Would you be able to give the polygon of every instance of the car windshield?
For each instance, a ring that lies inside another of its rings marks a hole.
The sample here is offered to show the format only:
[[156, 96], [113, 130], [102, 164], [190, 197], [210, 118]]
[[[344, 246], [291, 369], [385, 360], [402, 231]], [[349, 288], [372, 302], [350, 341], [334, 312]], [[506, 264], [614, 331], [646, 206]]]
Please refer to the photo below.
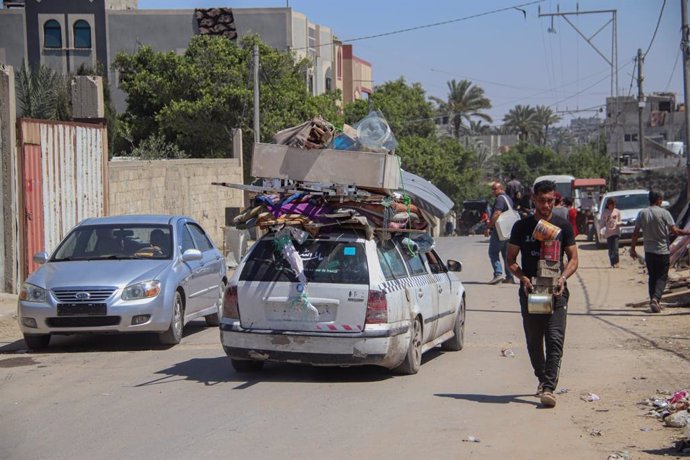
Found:
[[[302, 261], [306, 278], [309, 282], [320, 283], [349, 284], [369, 284], [367, 262], [364, 247], [361, 243], [341, 242], [309, 239], [302, 244], [293, 243]], [[290, 263], [283, 255], [282, 248], [276, 248], [272, 239], [265, 239], [256, 243], [240, 275], [240, 280], [247, 281], [273, 281], [298, 282], [297, 276]]]
[[77, 260], [116, 259], [170, 259], [172, 255], [172, 242], [171, 227], [166, 225], [140, 224], [114, 224], [110, 225], [86, 225], [78, 227], [74, 230], [63, 240], [54, 254], [51, 261], [55, 262]]
[[619, 210], [640, 209], [649, 206], [649, 201], [647, 192], [642, 194], [632, 194], [616, 196], [615, 198], [616, 202], [616, 206]]

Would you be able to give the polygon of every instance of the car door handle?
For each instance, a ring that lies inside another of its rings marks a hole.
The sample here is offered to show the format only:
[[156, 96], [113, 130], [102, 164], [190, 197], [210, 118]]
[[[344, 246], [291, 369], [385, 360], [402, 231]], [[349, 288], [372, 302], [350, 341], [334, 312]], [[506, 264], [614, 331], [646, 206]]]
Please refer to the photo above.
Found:
[[443, 288], [441, 286], [440, 288], [439, 286], [438, 291], [439, 294], [443, 292]]
[[420, 288], [418, 291], [418, 297], [421, 298], [423, 297], [423, 290]]

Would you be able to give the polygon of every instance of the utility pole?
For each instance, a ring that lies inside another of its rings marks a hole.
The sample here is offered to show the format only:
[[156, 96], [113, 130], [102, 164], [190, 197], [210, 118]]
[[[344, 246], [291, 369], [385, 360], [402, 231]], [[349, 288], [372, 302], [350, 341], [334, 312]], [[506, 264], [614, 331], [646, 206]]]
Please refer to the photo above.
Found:
[[643, 114], [645, 106], [645, 100], [643, 90], [643, 75], [642, 70], [644, 59], [641, 49], [638, 49], [637, 60], [638, 76], [637, 74], [638, 92], [638, 131], [639, 151], [640, 167], [644, 168], [644, 137]]
[[690, 36], [688, 25], [687, 0], [681, 0], [682, 24], [681, 50], [683, 57], [684, 100], [685, 130], [685, 152], [686, 156], [687, 184], [687, 192], [686, 199], [690, 201], [690, 110], [690, 61], [688, 51]]
[[258, 44], [255, 44], [253, 50], [253, 69], [254, 91], [254, 121], [253, 125], [254, 131], [254, 142], [257, 143], [260, 141], [260, 129], [259, 106], [259, 51]]

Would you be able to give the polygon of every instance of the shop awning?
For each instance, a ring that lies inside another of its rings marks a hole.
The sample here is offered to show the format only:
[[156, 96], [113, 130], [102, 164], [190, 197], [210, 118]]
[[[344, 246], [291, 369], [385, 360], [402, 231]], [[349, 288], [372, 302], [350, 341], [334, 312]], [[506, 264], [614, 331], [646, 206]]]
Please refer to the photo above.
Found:
[[401, 190], [410, 195], [417, 206], [429, 212], [435, 216], [441, 218], [448, 214], [455, 204], [449, 197], [429, 181], [421, 177], [403, 170], [401, 170], [402, 178], [402, 186]]

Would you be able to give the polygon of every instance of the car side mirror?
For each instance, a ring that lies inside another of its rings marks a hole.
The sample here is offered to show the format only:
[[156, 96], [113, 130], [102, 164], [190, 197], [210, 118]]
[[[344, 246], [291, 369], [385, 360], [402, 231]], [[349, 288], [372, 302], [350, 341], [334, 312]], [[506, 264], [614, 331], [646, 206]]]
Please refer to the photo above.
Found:
[[49, 256], [47, 252], [43, 251], [44, 252], [39, 252], [33, 255], [33, 262], [37, 264], [41, 265], [45, 264], [48, 260]]
[[185, 262], [197, 261], [202, 259], [203, 257], [202, 252], [196, 249], [187, 249], [182, 255], [182, 260]]
[[661, 203], [661, 207], [666, 209], [670, 207], [670, 203], [666, 200], [663, 200]]
[[457, 272], [461, 272], [462, 270], [462, 262], [458, 261], [451, 259], [450, 258], [447, 262], [447, 266], [449, 271]]

